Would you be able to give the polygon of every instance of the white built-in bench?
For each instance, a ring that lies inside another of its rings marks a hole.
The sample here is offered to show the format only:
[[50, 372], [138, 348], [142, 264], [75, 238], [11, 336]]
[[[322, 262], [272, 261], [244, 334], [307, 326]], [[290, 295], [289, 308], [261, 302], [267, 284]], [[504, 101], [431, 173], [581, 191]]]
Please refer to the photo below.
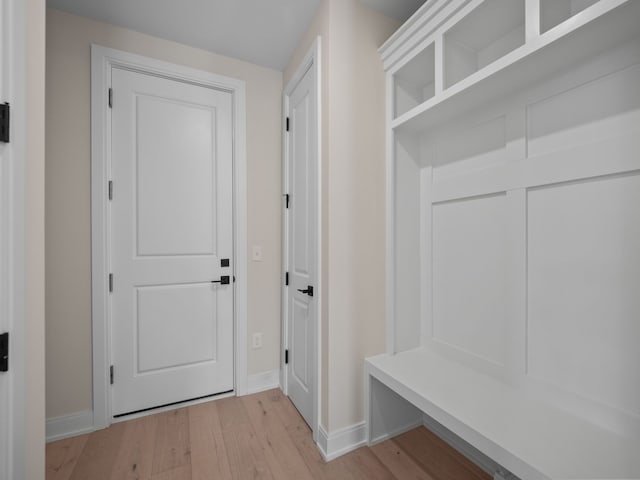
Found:
[[369, 358], [365, 362], [367, 398], [370, 443], [376, 443], [422, 423], [424, 413], [510, 472], [523, 479], [640, 479], [640, 442], [600, 428], [578, 417], [536, 400], [496, 379], [422, 348], [391, 355], [385, 354]]
[[640, 0], [429, 0], [379, 49], [386, 74], [386, 181], [386, 353], [365, 360], [365, 410], [371, 444], [423, 423], [479, 462], [491, 474], [502, 469], [524, 479], [640, 479], [640, 99]]

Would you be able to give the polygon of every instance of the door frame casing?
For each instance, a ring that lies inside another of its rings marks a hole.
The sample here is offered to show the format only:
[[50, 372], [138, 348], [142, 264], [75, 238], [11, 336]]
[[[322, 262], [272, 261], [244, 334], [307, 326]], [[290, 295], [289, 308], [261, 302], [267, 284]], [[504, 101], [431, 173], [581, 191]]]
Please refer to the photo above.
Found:
[[0, 253], [1, 257], [0, 282], [0, 315], [6, 316], [8, 330], [10, 334], [9, 371], [1, 375], [8, 375], [9, 389], [7, 398], [0, 399], [7, 418], [0, 413], [0, 419], [6, 426], [0, 434], [4, 436], [4, 454], [6, 463], [0, 466], [0, 478], [5, 474], [9, 478], [23, 478], [25, 474], [27, 449], [25, 443], [25, 401], [26, 397], [25, 346], [25, 199], [26, 119], [26, 91], [27, 75], [25, 58], [26, 42], [25, 30], [27, 21], [25, 1], [7, 0], [0, 3], [0, 21], [2, 25], [2, 34], [0, 40], [3, 88], [1, 101], [11, 103], [10, 143], [4, 144], [4, 154], [0, 168], [1, 193], [0, 208]]
[[110, 209], [108, 197], [108, 184], [111, 168], [111, 110], [108, 105], [108, 92], [111, 85], [111, 71], [115, 67], [228, 92], [233, 96], [233, 177], [234, 273], [236, 278], [234, 296], [234, 374], [235, 392], [238, 396], [247, 394], [247, 198], [246, 175], [246, 87], [244, 81], [186, 67], [155, 59], [92, 44], [91, 49], [91, 141], [92, 259], [92, 333], [93, 359], [93, 429], [107, 428], [113, 421], [111, 406], [111, 392], [109, 378], [109, 366], [111, 362], [111, 311], [108, 284], [111, 245], [110, 218]]
[[[314, 441], [318, 442], [321, 406], [321, 326], [323, 293], [322, 282], [322, 159], [322, 138], [321, 45], [321, 37], [318, 35], [283, 91], [283, 117], [282, 130], [283, 160], [282, 171], [283, 205], [282, 240], [282, 266], [283, 274], [288, 271], [289, 228], [288, 230], [289, 212], [284, 206], [284, 198], [288, 191], [290, 156], [286, 126], [286, 119], [288, 115], [291, 95], [306, 73], [312, 71], [315, 91], [316, 113], [316, 159], [315, 163], [316, 185], [316, 233], [315, 237], [316, 247], [316, 257], [311, 259], [316, 278], [312, 280], [314, 285], [315, 325], [312, 357], [314, 364], [314, 370], [313, 419], [311, 427]], [[285, 362], [285, 352], [288, 348], [289, 322], [288, 307], [289, 291], [283, 280], [282, 297], [282, 323], [280, 384], [284, 392], [288, 396], [288, 366]]]

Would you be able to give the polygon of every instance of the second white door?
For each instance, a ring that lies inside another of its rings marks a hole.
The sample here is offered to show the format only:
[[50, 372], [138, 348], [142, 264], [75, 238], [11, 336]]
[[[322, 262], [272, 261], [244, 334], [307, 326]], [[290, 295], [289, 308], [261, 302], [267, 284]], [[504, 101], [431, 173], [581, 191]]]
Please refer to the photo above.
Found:
[[289, 95], [288, 118], [289, 125], [287, 167], [288, 206], [287, 223], [287, 261], [289, 281], [286, 310], [288, 336], [287, 340], [288, 352], [287, 385], [288, 395], [307, 423], [313, 428], [313, 404], [315, 392], [316, 368], [315, 348], [317, 313], [317, 181], [317, 103], [315, 89], [315, 65], [311, 65]]
[[111, 309], [113, 378], [112, 383], [112, 412], [115, 416], [230, 391], [234, 388], [233, 266], [232, 149], [232, 98], [230, 93], [161, 77], [115, 68], [112, 75], [112, 121], [111, 253], [112, 277]]

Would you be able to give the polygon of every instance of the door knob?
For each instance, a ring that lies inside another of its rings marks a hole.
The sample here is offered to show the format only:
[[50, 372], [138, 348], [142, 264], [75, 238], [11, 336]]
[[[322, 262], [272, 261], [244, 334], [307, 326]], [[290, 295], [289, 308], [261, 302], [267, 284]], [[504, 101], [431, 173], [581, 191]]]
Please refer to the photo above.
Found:
[[221, 275], [220, 280], [214, 280], [210, 282], [213, 283], [219, 283], [222, 285], [226, 285], [230, 284], [230, 277], [228, 276], [222, 276]]
[[314, 293], [313, 290], [313, 286], [308, 286], [307, 289], [298, 289], [299, 292], [305, 294], [306, 294], [311, 297], [313, 297]]

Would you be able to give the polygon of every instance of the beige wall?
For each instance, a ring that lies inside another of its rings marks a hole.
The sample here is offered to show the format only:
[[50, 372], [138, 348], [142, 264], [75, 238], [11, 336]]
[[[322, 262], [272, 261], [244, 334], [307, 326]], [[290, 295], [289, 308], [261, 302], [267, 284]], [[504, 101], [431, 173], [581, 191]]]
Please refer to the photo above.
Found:
[[25, 385], [24, 424], [25, 455], [24, 478], [28, 480], [40, 480], [44, 478], [45, 396], [44, 382], [45, 378], [45, 245], [45, 119], [44, 115], [45, 99], [45, 0], [28, 0], [25, 5], [26, 21], [26, 81], [25, 85], [26, 105], [25, 163], [24, 248], [25, 263], [24, 267], [25, 297], [24, 323]]
[[[264, 262], [248, 262], [248, 314], [249, 374], [279, 368], [281, 261], [280, 257], [281, 124], [282, 73], [245, 62], [50, 9], [47, 13], [47, 112], [46, 226], [47, 418], [92, 409], [91, 351], [91, 308], [90, 145], [90, 44], [94, 43], [244, 80], [247, 84], [248, 241], [248, 247], [262, 245]], [[250, 349], [250, 338], [254, 332], [263, 332], [263, 349]]]
[[364, 420], [363, 403], [363, 358], [384, 351], [385, 313], [385, 81], [381, 59], [376, 49], [400, 26], [398, 22], [375, 12], [355, 0], [333, 0], [331, 66], [329, 200], [329, 283], [331, 291], [329, 314], [329, 428], [331, 432]]
[[363, 420], [363, 359], [367, 356], [382, 352], [384, 348], [385, 274], [385, 179], [384, 138], [385, 80], [381, 61], [377, 49], [399, 26], [399, 22], [379, 14], [364, 6], [357, 0], [323, 0], [314, 20], [284, 73], [285, 84], [289, 80], [316, 36], [322, 36], [323, 181], [324, 212], [323, 221], [323, 257], [324, 297], [322, 323], [322, 401], [321, 424], [330, 433]]

